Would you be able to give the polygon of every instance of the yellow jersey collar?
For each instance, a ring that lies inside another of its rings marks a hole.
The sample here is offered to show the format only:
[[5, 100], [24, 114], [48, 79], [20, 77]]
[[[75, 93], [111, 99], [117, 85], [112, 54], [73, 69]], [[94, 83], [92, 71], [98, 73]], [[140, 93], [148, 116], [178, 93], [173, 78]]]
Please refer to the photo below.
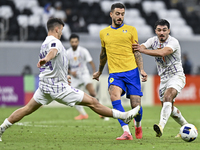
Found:
[[112, 29], [116, 29], [121, 28], [124, 24], [123, 22], [122, 25], [118, 27], [117, 28], [112, 26], [111, 24], [111, 27]]

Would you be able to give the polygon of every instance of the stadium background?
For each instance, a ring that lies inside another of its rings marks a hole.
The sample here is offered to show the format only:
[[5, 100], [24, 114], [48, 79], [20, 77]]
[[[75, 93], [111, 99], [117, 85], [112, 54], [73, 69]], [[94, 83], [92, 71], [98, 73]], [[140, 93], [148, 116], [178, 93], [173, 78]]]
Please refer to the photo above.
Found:
[[[99, 31], [110, 24], [109, 12], [111, 4], [117, 1], [101, 0], [60, 0], [59, 2], [55, 0], [27, 0], [4, 0], [0, 2], [0, 33], [1, 37], [0, 46], [0, 106], [25, 105], [31, 97], [37, 87], [39, 70], [36, 65], [41, 44], [46, 36], [45, 19], [50, 16], [66, 14], [65, 23], [65, 29], [61, 40], [66, 48], [70, 47], [68, 39], [70, 33], [77, 33], [80, 37], [80, 44], [89, 50], [93, 58], [96, 68], [98, 68], [99, 62], [100, 46]], [[162, 18], [169, 20], [171, 24], [171, 35], [175, 37], [179, 40], [182, 49], [182, 53], [187, 53], [192, 63], [192, 74], [187, 77], [187, 84], [177, 99], [177, 103], [184, 104], [200, 104], [200, 86], [199, 72], [200, 64], [199, 59], [200, 23], [200, 8], [199, 0], [121, 0], [126, 6], [126, 13], [124, 22], [137, 28], [140, 43], [144, 42], [148, 38], [154, 35], [154, 30], [153, 25], [157, 19]], [[156, 76], [156, 66], [153, 58], [145, 55], [143, 55], [145, 71], [149, 74], [149, 79], [147, 83], [142, 84], [142, 89], [144, 93], [143, 99], [143, 105], [155, 105], [159, 103], [157, 90], [160, 78]], [[98, 92], [98, 96], [101, 102], [106, 105], [110, 105], [109, 96], [107, 90], [107, 82], [108, 70], [106, 66], [99, 82], [93, 81]], [[129, 104], [124, 96], [122, 100], [125, 105]], [[47, 12], [47, 6], [50, 6], [51, 10]], [[89, 65], [90, 72], [92, 70]]]

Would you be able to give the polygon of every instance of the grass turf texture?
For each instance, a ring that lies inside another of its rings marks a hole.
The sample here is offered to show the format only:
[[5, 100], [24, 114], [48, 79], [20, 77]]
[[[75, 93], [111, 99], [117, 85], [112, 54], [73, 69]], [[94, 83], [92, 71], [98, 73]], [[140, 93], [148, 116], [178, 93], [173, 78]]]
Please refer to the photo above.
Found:
[[[27, 149], [30, 150], [35, 149], [40, 150], [51, 150], [49, 149], [58, 150], [62, 149], [69, 150], [126, 150], [130, 149], [141, 150], [187, 150], [185, 149], [194, 150], [200, 149], [200, 140], [199, 136], [195, 141], [188, 143], [179, 138], [174, 138], [177, 133], [179, 132], [180, 126], [170, 117], [166, 126], [165, 127], [163, 136], [160, 138], [155, 137], [155, 133], [153, 130], [153, 124], [159, 122], [161, 106], [156, 106], [152, 107], [143, 107], [143, 118], [142, 122], [143, 134], [143, 139], [136, 139], [134, 135], [135, 134], [134, 130], [133, 121], [129, 125], [130, 129], [133, 135], [133, 141], [120, 141], [114, 140], [123, 133], [121, 127], [116, 119], [110, 119], [110, 121], [104, 121], [87, 107], [86, 110], [89, 115], [89, 119], [85, 120], [77, 121], [73, 119], [79, 113], [73, 108], [68, 107], [52, 108], [41, 108], [32, 114], [24, 118], [18, 123], [9, 128], [3, 135], [2, 142], [0, 142], [0, 149], [17, 150]], [[200, 111], [200, 106], [177, 106], [180, 110], [187, 121], [195, 125], [200, 131], [200, 121], [199, 117]], [[0, 124], [17, 108], [0, 108], [1, 115], [0, 116]], [[129, 110], [129, 107], [124, 109]]]

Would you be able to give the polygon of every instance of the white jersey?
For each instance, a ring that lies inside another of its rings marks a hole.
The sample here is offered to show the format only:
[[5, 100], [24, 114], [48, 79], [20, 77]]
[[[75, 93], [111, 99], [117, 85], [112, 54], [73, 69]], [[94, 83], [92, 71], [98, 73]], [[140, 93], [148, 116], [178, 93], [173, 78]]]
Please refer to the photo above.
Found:
[[78, 78], [79, 78], [84, 74], [89, 74], [89, 71], [87, 67], [87, 63], [92, 61], [92, 58], [89, 52], [86, 48], [80, 46], [79, 45], [75, 51], [74, 52], [72, 48], [67, 49], [67, 58], [69, 62], [69, 66], [71, 71], [74, 72], [76, 72]]
[[54, 48], [58, 50], [58, 51], [55, 57], [40, 68], [39, 81], [40, 79], [39, 86], [40, 88], [43, 92], [48, 93], [52, 93], [50, 92], [57, 93], [58, 93], [62, 91], [62, 90], [67, 87], [62, 86], [67, 83], [68, 83], [67, 79], [68, 71], [68, 61], [66, 55], [66, 51], [60, 40], [59, 40], [53, 36], [47, 36], [41, 47], [40, 54], [40, 59], [44, 58], [47, 55], [50, 50]]
[[151, 38], [149, 38], [146, 42], [141, 45], [144, 45], [147, 49], [151, 49], [153, 50], [157, 49], [161, 49], [165, 47], [169, 47], [172, 48], [173, 52], [173, 53], [164, 57], [155, 57], [155, 60], [157, 64], [158, 75], [162, 78], [160, 79], [168, 79], [174, 75], [182, 75], [184, 76], [181, 59], [181, 50], [180, 45], [177, 39], [174, 38], [169, 35], [168, 39], [163, 43], [160, 43], [160, 42], [157, 36], [155, 36]]

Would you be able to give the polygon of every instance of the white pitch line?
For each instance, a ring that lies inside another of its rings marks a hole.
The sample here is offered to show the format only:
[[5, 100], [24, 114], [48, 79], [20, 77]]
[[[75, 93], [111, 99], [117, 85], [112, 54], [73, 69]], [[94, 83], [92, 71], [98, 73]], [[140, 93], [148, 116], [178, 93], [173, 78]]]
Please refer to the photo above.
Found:
[[60, 126], [46, 125], [39, 125], [33, 124], [30, 122], [23, 122], [25, 123], [22, 122], [20, 123], [16, 123], [16, 125], [21, 126], [28, 126], [41, 127], [62, 127], [64, 126]]
[[[64, 127], [62, 124], [61, 126], [55, 125], [51, 125], [53, 124], [62, 123], [66, 123], [67, 125], [67, 127], [75, 127], [76, 125], [74, 126], [70, 126], [70, 124], [69, 126], [70, 122], [74, 122], [76, 120], [57, 120], [55, 121], [34, 121], [34, 123], [30, 122], [21, 122], [15, 123], [16, 125], [21, 126], [27, 126], [42, 127]], [[150, 122], [155, 123], [159, 121], [160, 120], [154, 119], [144, 119], [143, 122]], [[84, 120], [84, 122], [97, 122], [94, 120]], [[194, 120], [196, 121], [192, 121], [192, 123], [199, 122], [200, 122], [200, 120]], [[168, 120], [168, 122], [172, 122], [176, 123], [175, 122], [174, 120]], [[80, 127], [87, 127], [85, 126], [84, 126], [78, 125]], [[108, 127], [114, 127], [112, 126], [105, 126]], [[101, 126], [95, 126], [98, 127], [103, 127]], [[76, 121], [79, 122], [81, 121]], [[147, 128], [149, 128], [148, 126]]]

